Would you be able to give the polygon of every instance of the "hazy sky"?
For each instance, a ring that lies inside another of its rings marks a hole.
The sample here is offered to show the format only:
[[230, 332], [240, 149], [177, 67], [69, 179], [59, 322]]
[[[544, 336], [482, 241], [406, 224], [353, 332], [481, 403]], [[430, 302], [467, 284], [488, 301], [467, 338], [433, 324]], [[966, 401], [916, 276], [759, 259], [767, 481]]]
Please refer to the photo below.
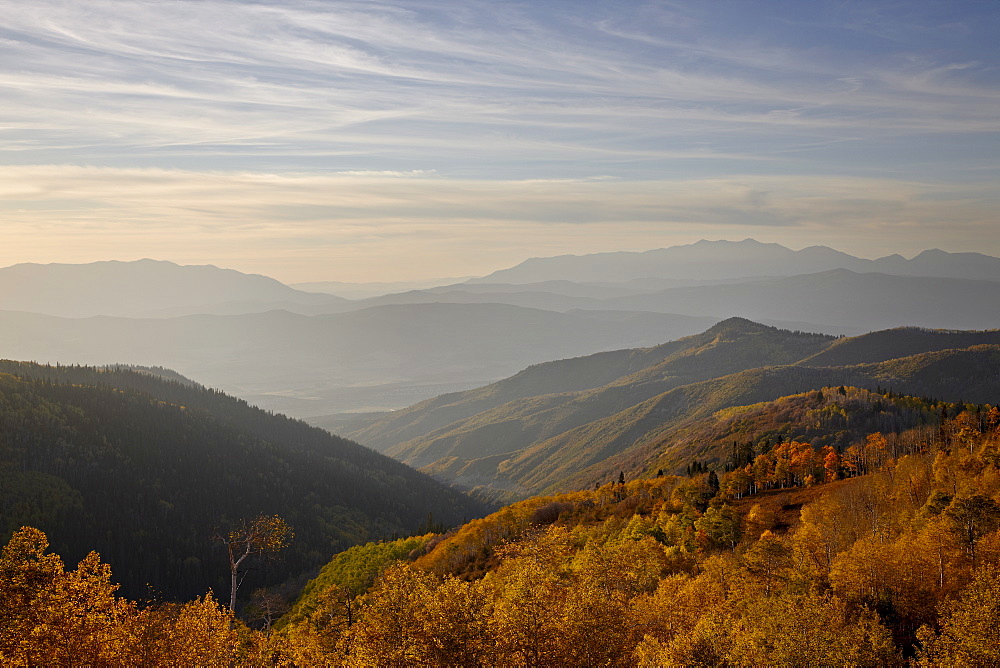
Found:
[[795, 249], [818, 243], [866, 257], [931, 248], [1000, 254], [1000, 2], [759, 1], [755, 2], [457, 1], [0, 0], [0, 264], [151, 258], [261, 272], [283, 280], [387, 280], [484, 274], [533, 256], [663, 247], [707, 238], [775, 240]]

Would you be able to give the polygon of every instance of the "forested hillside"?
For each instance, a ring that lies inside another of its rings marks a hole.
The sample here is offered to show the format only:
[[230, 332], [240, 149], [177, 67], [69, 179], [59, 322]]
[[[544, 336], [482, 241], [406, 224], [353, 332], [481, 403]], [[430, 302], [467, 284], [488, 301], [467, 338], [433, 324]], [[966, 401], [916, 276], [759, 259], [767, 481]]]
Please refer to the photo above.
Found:
[[484, 513], [484, 506], [376, 452], [284, 416], [267, 413], [219, 392], [124, 368], [54, 367], [5, 361], [0, 364], [0, 530], [6, 537], [25, 524], [44, 530], [56, 551], [74, 562], [95, 548], [111, 564], [127, 595], [189, 598], [210, 589], [227, 594], [229, 569], [224, 549], [212, 536], [244, 518], [277, 514], [293, 527], [295, 538], [274, 563], [266, 563], [247, 578], [244, 594], [265, 583], [274, 585], [325, 563], [333, 553], [360, 542], [412, 533], [432, 515], [436, 522], [451, 525]]
[[[984, 403], [1000, 393], [1000, 346], [984, 346], [967, 349], [930, 353], [869, 365], [822, 368], [787, 366], [751, 370], [677, 388], [605, 418], [600, 419], [536, 444], [503, 460], [501, 479], [508, 478], [538, 490], [557, 491], [605, 481], [623, 467], [624, 460], [645, 469], [655, 466], [677, 473], [688, 456], [686, 432], [719, 411], [770, 400], [807, 388], [836, 387], [843, 383], [873, 388], [890, 386], [906, 392], [934, 397], [965, 398]], [[853, 403], [828, 393], [831, 411], [854, 410]], [[711, 450], [711, 442], [698, 444], [700, 456], [721, 460], [723, 453]], [[861, 409], [884, 414], [884, 407], [872, 402]], [[655, 459], [641, 458], [643, 451]]]
[[[996, 601], [1000, 591], [1000, 410], [988, 405], [934, 404], [885, 392], [880, 400], [945, 419], [892, 437], [872, 431], [842, 451], [787, 439], [764, 447], [743, 466], [737, 447], [726, 472], [690, 465], [688, 476], [658, 476], [610, 482], [598, 488], [522, 501], [449, 532], [354, 547], [333, 558], [279, 623], [251, 632], [208, 596], [183, 605], [143, 607], [113, 596], [107, 569], [94, 554], [68, 573], [57, 556], [45, 553], [45, 536], [31, 528], [17, 532], [0, 557], [0, 591], [9, 613], [0, 619], [0, 655], [21, 664], [98, 663], [284, 665], [602, 665], [625, 666], [704, 665], [997, 665], [1000, 655], [994, 636], [1000, 621]], [[844, 387], [845, 396], [859, 400], [861, 389]]]
[[[446, 395], [394, 413], [351, 433], [353, 437], [440, 478], [461, 483], [494, 498], [511, 500], [533, 494], [574, 489], [605, 481], [622, 470], [637, 472], [654, 467], [677, 473], [691, 455], [687, 433], [716, 412], [828, 387], [848, 385], [948, 400], [993, 401], [1000, 391], [1000, 331], [977, 332], [933, 331], [905, 328], [850, 338], [791, 332], [735, 318], [719, 323], [703, 333], [649, 349], [623, 351], [536, 366], [506, 380], [477, 390]], [[717, 460], [724, 456], [703, 441], [698, 447], [698, 456]], [[891, 351], [898, 340], [898, 355]]]
[[[720, 473], [692, 471], [690, 476], [653, 476], [594, 489], [523, 501], [406, 552], [399, 543], [395, 567], [372, 559], [376, 545], [343, 554], [322, 587], [311, 588], [278, 634], [308, 661], [356, 661], [363, 664], [422, 663], [438, 665], [490, 662], [541, 665], [895, 665], [910, 661], [924, 665], [994, 665], [1000, 653], [990, 639], [999, 616], [992, 598], [1000, 589], [995, 565], [1000, 557], [1000, 458], [1000, 412], [990, 406], [928, 405], [926, 401], [884, 393], [880, 400], [928, 415], [952, 415], [930, 429], [904, 430], [898, 438], [868, 431], [842, 452], [787, 440], [764, 449], [747, 466]], [[344, 596], [349, 582], [383, 571], [365, 596]], [[860, 390], [845, 387], [845, 394], [858, 400]], [[742, 488], [742, 477], [749, 476], [754, 488]], [[790, 429], [807, 428], [790, 417]]]

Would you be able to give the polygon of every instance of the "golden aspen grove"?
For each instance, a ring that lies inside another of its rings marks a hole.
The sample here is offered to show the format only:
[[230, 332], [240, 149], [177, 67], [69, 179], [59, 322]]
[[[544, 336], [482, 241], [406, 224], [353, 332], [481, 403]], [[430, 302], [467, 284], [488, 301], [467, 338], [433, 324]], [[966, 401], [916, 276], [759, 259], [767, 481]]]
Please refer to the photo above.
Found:
[[1000, 410], [991, 406], [949, 405], [953, 414], [937, 428], [898, 434], [873, 433], [842, 453], [787, 441], [711, 482], [714, 472], [679, 476], [656, 475], [582, 491], [528, 499], [447, 532], [358, 546], [336, 556], [307, 587], [290, 611], [272, 626], [250, 628], [209, 592], [187, 603], [147, 603], [116, 597], [110, 568], [93, 552], [70, 571], [48, 548], [45, 534], [28, 526], [17, 531], [4, 548], [0, 565], [0, 659], [6, 665], [333, 665], [388, 666], [508, 665], [512, 666], [617, 665], [995, 665], [1000, 659], [997, 636], [1000, 620]]

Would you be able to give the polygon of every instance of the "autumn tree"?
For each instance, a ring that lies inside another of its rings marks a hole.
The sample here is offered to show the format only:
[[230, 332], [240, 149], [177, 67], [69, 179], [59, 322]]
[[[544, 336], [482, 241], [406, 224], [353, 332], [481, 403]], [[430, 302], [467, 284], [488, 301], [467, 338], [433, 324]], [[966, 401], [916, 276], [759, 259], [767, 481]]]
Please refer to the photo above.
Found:
[[230, 610], [235, 613], [235, 604], [238, 587], [242, 580], [239, 576], [241, 568], [251, 556], [273, 554], [288, 545], [294, 535], [290, 526], [278, 515], [260, 515], [250, 520], [242, 519], [234, 527], [227, 531], [217, 531], [214, 538], [226, 545], [227, 549], [231, 577]]
[[782, 539], [769, 530], [765, 530], [757, 541], [749, 547], [743, 555], [742, 563], [746, 571], [763, 585], [763, 593], [765, 597], [770, 595], [783, 583], [786, 578], [784, 571], [791, 563], [791, 551]]
[[952, 521], [951, 529], [970, 556], [973, 570], [977, 565], [977, 559], [976, 548], [980, 540], [986, 535], [997, 529], [1000, 524], [1000, 506], [992, 499], [981, 494], [977, 494], [966, 498], [955, 498], [943, 513]]
[[362, 614], [360, 620], [349, 628], [349, 647], [351, 662], [360, 665], [399, 666], [428, 664], [433, 654], [431, 642], [426, 633], [421, 619], [423, 610], [433, 598], [437, 583], [435, 576], [403, 564], [397, 564], [389, 567], [376, 584], [362, 599]]
[[236, 659], [240, 644], [240, 634], [230, 610], [215, 600], [212, 593], [208, 593], [185, 604], [167, 603], [145, 610], [141, 617], [143, 636], [139, 649], [143, 654], [137, 664], [179, 666], [193, 665], [212, 666], [223, 666], [232, 664]]
[[267, 662], [265, 636], [234, 622], [231, 611], [215, 602], [211, 592], [189, 603], [163, 603], [142, 607], [117, 596], [109, 564], [102, 563], [96, 551], [87, 555], [73, 571], [65, 571], [60, 556], [46, 552], [48, 542], [44, 532], [26, 526], [14, 534], [0, 556], [0, 664], [9, 665], [119, 666], [126, 665], [186, 666], [190, 665], [225, 666], [237, 663], [260, 665]]
[[734, 665], [771, 666], [848, 665], [892, 665], [899, 662], [898, 650], [894, 646], [891, 634], [881, 623], [876, 615], [866, 610], [852, 611], [846, 603], [836, 597], [810, 593], [798, 595], [784, 595], [768, 598], [730, 599], [724, 615], [718, 622], [719, 642], [725, 663]]
[[765, 531], [773, 528], [775, 521], [775, 515], [772, 509], [763, 507], [758, 504], [753, 504], [747, 513], [743, 521], [744, 527], [744, 534], [749, 537], [756, 539]]
[[728, 496], [737, 499], [741, 499], [752, 490], [754, 480], [751, 472], [752, 468], [749, 463], [745, 466], [734, 470], [724, 475], [722, 486], [723, 493]]
[[973, 581], [962, 593], [961, 598], [943, 605], [940, 630], [936, 631], [929, 626], [922, 627], [918, 633], [921, 643], [918, 657], [921, 666], [987, 666], [1000, 664], [1000, 575], [995, 567], [980, 569]]
[[630, 604], [632, 621], [644, 636], [635, 648], [635, 656], [640, 666], [657, 667], [667, 665], [716, 665], [721, 662], [718, 654], [713, 621], [717, 610], [726, 604], [725, 588], [718, 579], [705, 576], [693, 577], [678, 574], [662, 578], [655, 593], [637, 596]]
[[710, 506], [701, 517], [694, 522], [694, 528], [697, 532], [705, 547], [734, 549], [740, 538], [740, 517], [731, 506], [724, 505], [720, 507]]
[[[694, 579], [669, 578], [664, 580], [655, 596], [638, 602], [643, 608], [656, 600], [659, 604], [651, 611], [659, 623], [651, 627], [634, 652], [640, 666], [692, 665], [891, 665], [898, 662], [899, 657], [890, 633], [872, 612], [853, 609], [844, 601], [834, 596], [811, 593], [797, 594], [783, 592], [763, 597], [753, 588], [735, 588], [724, 594], [717, 576], [704, 574]], [[685, 592], [698, 590], [709, 596], [687, 601]], [[657, 627], [668, 619], [670, 624], [669, 631]], [[637, 619], [651, 616], [648, 611]]]
[[0, 662], [15, 665], [87, 665], [132, 662], [131, 649], [135, 647], [135, 605], [113, 595], [118, 586], [111, 582], [110, 568], [93, 552], [86, 556], [74, 571], [65, 572], [59, 555], [45, 553], [49, 543], [44, 533], [34, 528], [22, 527], [9, 541], [0, 557]]
[[557, 663], [562, 655], [561, 649], [565, 636], [557, 611], [565, 605], [569, 587], [566, 570], [566, 559], [571, 551], [570, 536], [562, 527], [553, 527], [537, 538], [511, 547], [499, 567], [484, 578], [483, 584], [490, 601], [487, 623], [489, 632], [494, 639], [498, 662], [522, 665], [551, 665]]
[[53, 581], [63, 570], [63, 564], [58, 555], [47, 554], [48, 540], [44, 533], [31, 527], [24, 527], [14, 533], [0, 555], [0, 613], [0, 656], [7, 657], [15, 656], [20, 644], [37, 624], [36, 600], [42, 592], [48, 589]]
[[835, 480], [839, 477], [839, 472], [841, 464], [840, 457], [836, 450], [827, 444], [821, 449], [820, 454], [823, 462], [824, 482], [831, 482]]
[[269, 631], [276, 620], [289, 610], [290, 606], [287, 600], [281, 593], [263, 588], [258, 588], [253, 592], [248, 619], [257, 622], [261, 622], [265, 631]]

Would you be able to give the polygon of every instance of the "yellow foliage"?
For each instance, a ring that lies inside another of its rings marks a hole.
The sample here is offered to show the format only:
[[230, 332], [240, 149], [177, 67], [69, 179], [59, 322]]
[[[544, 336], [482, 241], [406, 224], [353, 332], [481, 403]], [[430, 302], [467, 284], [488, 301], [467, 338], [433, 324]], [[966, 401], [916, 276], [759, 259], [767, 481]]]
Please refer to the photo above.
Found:
[[[893, 639], [910, 646], [918, 637], [922, 665], [995, 665], [1000, 662], [1000, 573], [994, 566], [1000, 558], [1000, 470], [992, 458], [997, 434], [979, 434], [967, 419], [953, 434], [956, 449], [891, 458], [889, 440], [877, 433], [849, 454], [857, 471], [881, 470], [812, 491], [771, 492], [742, 517], [746, 538], [738, 540], [736, 507], [702, 504], [702, 481], [650, 480], [522, 502], [455, 531], [414, 562], [391, 565], [364, 596], [328, 585], [307, 613], [270, 635], [246, 629], [210, 593], [189, 603], [140, 608], [115, 596], [109, 567], [93, 553], [68, 573], [57, 555], [48, 554], [44, 533], [27, 527], [16, 533], [0, 555], [0, 663], [18, 665], [356, 665], [399, 666], [422, 665], [892, 665], [902, 660]], [[773, 485], [824, 477], [831, 452], [815, 453], [804, 443], [788, 442], [759, 459]]]
[[974, 580], [962, 593], [959, 599], [942, 606], [942, 622], [940, 632], [935, 632], [928, 626], [922, 627], [918, 633], [922, 646], [919, 652], [919, 661], [921, 666], [1000, 666], [1000, 576], [995, 566], [980, 571]]
[[844, 601], [835, 597], [807, 594], [732, 601], [714, 627], [721, 631], [721, 653], [727, 662], [745, 665], [834, 665], [838, 666], [861, 665], [890, 665], [899, 661], [898, 653], [893, 643], [891, 635], [874, 614], [864, 611], [852, 615]]
[[[188, 604], [170, 604], [139, 610], [133, 603], [114, 596], [117, 585], [112, 583], [110, 567], [93, 552], [83, 559], [75, 570], [66, 572], [58, 555], [45, 554], [47, 539], [41, 531], [26, 527], [15, 533], [0, 557], [0, 656], [4, 664], [25, 665], [155, 665], [160, 666], [229, 665], [237, 659], [241, 640], [232, 616], [208, 594]], [[246, 632], [243, 645], [256, 643], [253, 632]]]
[[429, 653], [423, 628], [418, 613], [432, 596], [436, 585], [434, 576], [401, 564], [390, 566], [371, 592], [363, 597], [362, 605], [363, 615], [361, 620], [349, 630], [349, 641], [352, 660], [360, 665], [403, 666], [426, 662]]
[[240, 643], [239, 634], [229, 610], [217, 602], [211, 592], [184, 605], [169, 604], [147, 611], [142, 618], [145, 634], [143, 645], [147, 653], [148, 663], [171, 666], [210, 665], [228, 665], [235, 660]]
[[0, 656], [8, 663], [35, 665], [73, 665], [105, 663], [129, 653], [135, 645], [134, 605], [113, 596], [117, 586], [110, 582], [110, 567], [101, 563], [96, 553], [91, 553], [81, 561], [76, 570], [66, 573], [58, 556], [44, 553], [47, 546], [46, 536], [36, 529], [25, 527], [14, 534], [0, 558], [0, 594], [3, 604], [0, 626]]

